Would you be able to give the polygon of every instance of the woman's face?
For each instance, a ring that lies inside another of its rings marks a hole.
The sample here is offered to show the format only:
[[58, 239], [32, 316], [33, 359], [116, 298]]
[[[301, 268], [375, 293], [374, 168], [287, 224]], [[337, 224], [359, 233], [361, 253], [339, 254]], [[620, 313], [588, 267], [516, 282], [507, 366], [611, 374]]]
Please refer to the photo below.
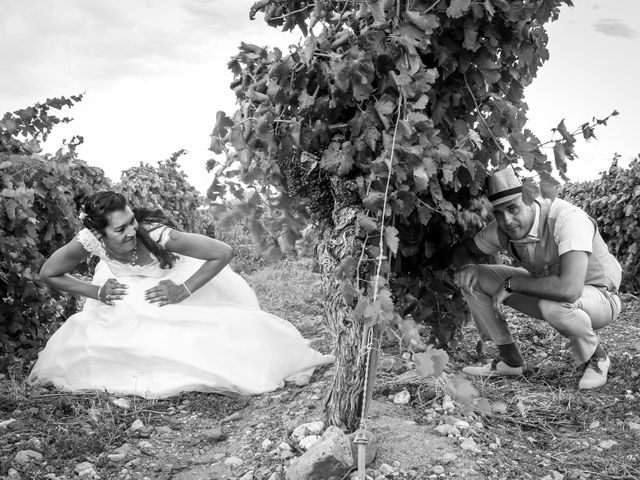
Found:
[[108, 223], [103, 232], [103, 239], [106, 245], [112, 250], [116, 252], [123, 253], [132, 251], [136, 246], [136, 239], [138, 224], [130, 207], [126, 206], [123, 210], [114, 211], [107, 215]]

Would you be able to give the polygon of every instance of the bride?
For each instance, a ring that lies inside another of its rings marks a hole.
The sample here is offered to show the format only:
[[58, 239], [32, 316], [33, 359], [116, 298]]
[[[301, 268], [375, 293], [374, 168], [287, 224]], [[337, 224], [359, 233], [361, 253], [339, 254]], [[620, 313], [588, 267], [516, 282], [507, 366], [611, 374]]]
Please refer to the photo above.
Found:
[[[227, 266], [233, 250], [225, 243], [197, 234], [180, 232], [167, 226], [158, 212], [144, 210], [134, 213], [122, 195], [111, 190], [93, 194], [85, 204], [82, 219], [84, 227], [75, 238], [52, 254], [41, 269], [40, 278], [55, 289], [87, 297], [83, 310], [72, 316], [53, 334], [29, 375], [29, 382], [52, 385], [67, 391], [96, 390], [154, 398], [170, 396], [189, 391], [211, 392], [248, 395], [274, 391], [288, 380], [304, 383], [308, 380], [315, 367], [333, 362], [333, 357], [313, 350], [293, 325], [285, 320], [261, 310], [254, 292], [244, 280]], [[68, 273], [91, 254], [100, 258], [91, 284]]]

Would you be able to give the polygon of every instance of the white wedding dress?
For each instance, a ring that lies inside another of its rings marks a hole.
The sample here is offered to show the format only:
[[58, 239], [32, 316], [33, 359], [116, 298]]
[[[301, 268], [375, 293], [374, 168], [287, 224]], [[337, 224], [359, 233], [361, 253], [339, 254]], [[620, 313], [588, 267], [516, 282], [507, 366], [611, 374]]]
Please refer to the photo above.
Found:
[[[311, 348], [296, 328], [287, 321], [261, 310], [254, 292], [248, 284], [228, 267], [182, 302], [159, 307], [144, 300], [144, 292], [166, 278], [180, 285], [201, 265], [202, 260], [181, 256], [171, 269], [161, 269], [158, 261], [142, 266], [123, 264], [107, 257], [102, 245], [89, 230], [83, 229], [76, 237], [90, 253], [101, 257], [92, 282], [101, 286], [108, 278], [115, 278], [129, 287], [127, 295], [112, 306], [87, 298], [83, 310], [70, 317], [50, 338], [27, 379], [32, 383], [52, 385], [66, 391], [100, 390], [115, 394], [128, 394], [151, 398], [166, 397], [190, 391], [248, 395], [272, 391], [282, 386], [286, 380], [304, 382], [313, 372], [314, 368], [332, 362], [333, 356], [322, 354]], [[168, 227], [161, 227], [149, 233], [161, 244], [166, 243]]]

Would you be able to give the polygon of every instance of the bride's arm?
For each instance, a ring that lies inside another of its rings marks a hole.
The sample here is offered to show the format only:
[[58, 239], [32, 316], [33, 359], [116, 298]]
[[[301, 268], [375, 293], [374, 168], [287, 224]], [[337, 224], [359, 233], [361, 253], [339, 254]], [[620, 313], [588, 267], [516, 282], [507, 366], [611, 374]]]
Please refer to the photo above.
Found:
[[57, 290], [78, 295], [99, 299], [98, 294], [99, 286], [83, 281], [69, 274], [79, 263], [87, 258], [89, 254], [78, 240], [75, 238], [68, 243], [54, 252], [45, 262], [40, 271], [39, 278], [44, 281], [47, 285]]
[[[172, 298], [174, 302], [182, 300], [201, 287], [218, 274], [229, 262], [233, 256], [233, 249], [225, 243], [199, 234], [182, 232], [171, 230], [169, 234], [169, 238], [164, 244], [164, 248], [169, 251], [191, 257], [205, 260], [201, 266], [182, 284], [185, 292], [184, 298]], [[155, 287], [147, 291], [148, 300], [162, 303], [161, 296], [172, 292], [163, 292], [161, 287]]]

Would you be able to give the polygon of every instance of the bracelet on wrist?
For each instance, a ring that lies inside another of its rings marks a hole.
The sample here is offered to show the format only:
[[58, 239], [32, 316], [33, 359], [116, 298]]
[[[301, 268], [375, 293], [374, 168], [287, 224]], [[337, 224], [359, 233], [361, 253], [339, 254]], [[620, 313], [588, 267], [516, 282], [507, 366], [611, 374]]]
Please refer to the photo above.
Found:
[[185, 289], [189, 295], [190, 297], [192, 294], [192, 293], [186, 284], [187, 283], [183, 283], [182, 285]]
[[97, 295], [98, 297], [98, 301], [102, 302], [103, 303], [107, 303], [102, 299], [101, 295], [102, 289], [105, 287], [106, 283], [106, 281], [104, 284], [99, 287]]

